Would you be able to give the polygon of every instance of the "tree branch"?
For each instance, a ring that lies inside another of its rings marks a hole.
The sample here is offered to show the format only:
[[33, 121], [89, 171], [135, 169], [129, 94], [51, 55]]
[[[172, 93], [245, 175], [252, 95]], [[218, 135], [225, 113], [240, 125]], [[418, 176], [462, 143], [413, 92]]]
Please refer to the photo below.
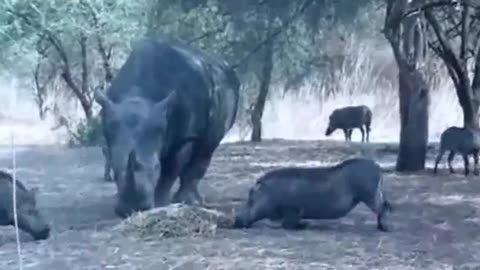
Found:
[[84, 95], [88, 93], [89, 81], [88, 59], [87, 52], [87, 38], [86, 36], [82, 34], [79, 41], [80, 46], [81, 50], [81, 63], [82, 69], [81, 74], [82, 80], [81, 85], [82, 85], [81, 89]]
[[304, 12], [314, 1], [315, 0], [305, 0], [303, 3], [284, 24], [276, 29], [277, 30], [272, 31], [270, 35], [266, 37], [263, 41], [259, 43], [249, 52], [235, 64], [231, 66], [232, 70], [237, 68], [243, 64], [252, 56], [256, 53], [263, 47], [271, 41], [281, 34], [295, 21], [301, 16]]
[[422, 1], [416, 1], [412, 2], [417, 6], [404, 13], [402, 17], [403, 20], [406, 17], [408, 17], [414, 13], [418, 13], [426, 11], [432, 9], [432, 8], [449, 6], [454, 7], [457, 5], [466, 6], [473, 7], [471, 8], [479, 9], [480, 5], [475, 5], [470, 2], [466, 3], [464, 1], [458, 2], [450, 0], [440, 0], [442, 1], [432, 2], [425, 4], [424, 5]]
[[385, 18], [384, 27], [382, 31], [384, 35], [390, 44], [395, 58], [400, 69], [408, 69], [409, 64], [406, 56], [401, 49], [401, 38], [402, 16], [406, 10], [408, 6], [408, 2], [405, 0], [396, 1], [398, 0], [388, 0], [387, 3], [386, 14]]
[[93, 21], [93, 25], [97, 31], [95, 34], [97, 46], [98, 51], [102, 59], [102, 64], [105, 74], [105, 82], [110, 83], [114, 76], [112, 70], [110, 63], [111, 56], [112, 50], [112, 46], [107, 50], [104, 44], [105, 43], [102, 37], [98, 32], [101, 27], [99, 23], [98, 15], [91, 5], [84, 1], [80, 2], [86, 7], [89, 12], [91, 16]]
[[187, 44], [191, 44], [199, 41], [212, 35], [214, 35], [223, 31], [224, 31], [225, 27], [226, 26], [222, 26], [222, 27], [217, 28], [210, 31], [207, 31], [200, 35], [191, 39], [186, 42]]
[[472, 85], [472, 89], [475, 91], [479, 91], [480, 89], [480, 43], [477, 47], [475, 62], [474, 75]]
[[79, 100], [86, 113], [87, 117], [90, 117], [88, 112], [89, 102], [85, 98], [82, 93], [81, 89], [74, 83], [70, 69], [70, 64], [69, 59], [60, 40], [48, 29], [39, 23], [34, 22], [26, 15], [16, 11], [9, 8], [6, 10], [13, 15], [21, 19], [28, 25], [44, 33], [48, 41], [52, 44], [62, 60], [64, 64], [63, 67], [62, 77], [66, 83], [68, 87], [72, 90]]
[[440, 44], [440, 48], [436, 52], [440, 53], [439, 56], [444, 59], [446, 63], [451, 65], [453, 69], [457, 74], [461, 83], [463, 81], [468, 83], [468, 76], [469, 75], [465, 74], [466, 70], [464, 70], [460, 61], [455, 54], [451, 45], [445, 36], [443, 32], [439, 23], [430, 10], [425, 10], [425, 16], [432, 27]]
[[467, 59], [468, 49], [470, 41], [470, 19], [471, 21], [470, 14], [471, 8], [468, 6], [464, 6], [462, 12], [462, 21], [461, 36], [460, 57], [461, 63], [464, 70], [467, 70]]

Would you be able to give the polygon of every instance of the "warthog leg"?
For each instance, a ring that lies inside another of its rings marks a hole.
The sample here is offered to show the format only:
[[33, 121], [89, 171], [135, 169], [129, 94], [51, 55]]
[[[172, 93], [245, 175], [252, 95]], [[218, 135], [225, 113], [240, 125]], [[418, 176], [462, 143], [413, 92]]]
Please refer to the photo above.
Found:
[[368, 143], [369, 141], [369, 135], [371, 130], [369, 124], [367, 124], [365, 125], [366, 129], [366, 136], [367, 134], [366, 139]]
[[298, 230], [305, 229], [307, 225], [306, 223], [301, 221], [302, 211], [298, 209], [286, 209], [282, 211], [283, 217], [282, 223], [282, 227], [289, 230]]
[[348, 141], [349, 140], [348, 131], [347, 129], [343, 129], [344, 134], [345, 138], [345, 141]]
[[436, 174], [437, 173], [438, 165], [446, 151], [447, 150], [441, 149], [440, 150], [436, 158], [435, 163], [434, 170], [434, 174]]
[[474, 165], [474, 175], [478, 176], [480, 173], [478, 168], [479, 158], [479, 150], [475, 150], [473, 151]]
[[378, 230], [386, 232], [390, 230], [388, 226], [385, 223], [386, 213], [392, 211], [392, 209], [391, 205], [384, 197], [383, 192], [379, 187], [376, 192], [375, 196], [369, 198], [363, 201], [367, 206], [370, 209], [377, 215], [377, 228]]
[[449, 155], [448, 156], [448, 165], [450, 173], [453, 173], [451, 174], [455, 173], [455, 170], [453, 169], [452, 162], [454, 158], [455, 154], [455, 152], [454, 151], [450, 151]]
[[362, 125], [360, 128], [360, 129], [362, 137], [362, 142], [366, 141], [365, 140], [365, 131]]
[[462, 154], [462, 156], [464, 163], [464, 173], [466, 177], [469, 173], [469, 159], [468, 154]]

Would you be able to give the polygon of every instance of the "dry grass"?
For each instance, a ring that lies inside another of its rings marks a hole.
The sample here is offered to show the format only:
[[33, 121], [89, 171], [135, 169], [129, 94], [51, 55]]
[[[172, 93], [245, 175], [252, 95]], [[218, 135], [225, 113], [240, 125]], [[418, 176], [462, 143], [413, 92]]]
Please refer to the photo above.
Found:
[[219, 227], [227, 228], [231, 226], [233, 219], [221, 212], [214, 210], [194, 206], [190, 206], [183, 204], [171, 204], [171, 205], [136, 214], [123, 221], [112, 229], [115, 231], [120, 232], [124, 235], [142, 238], [144, 240], [158, 240], [163, 238], [182, 237], [213, 236]]

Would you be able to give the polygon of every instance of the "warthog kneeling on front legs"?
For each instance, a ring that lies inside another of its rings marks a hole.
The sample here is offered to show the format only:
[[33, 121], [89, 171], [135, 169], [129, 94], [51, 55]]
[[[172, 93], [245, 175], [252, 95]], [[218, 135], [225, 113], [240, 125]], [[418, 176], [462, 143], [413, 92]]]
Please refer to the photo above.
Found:
[[312, 219], [335, 219], [343, 217], [351, 211], [358, 203], [363, 202], [377, 215], [377, 228], [382, 231], [389, 231], [388, 227], [384, 221], [386, 213], [392, 210], [391, 204], [387, 201], [382, 190], [383, 180], [380, 166], [372, 160], [359, 158], [355, 158], [343, 162], [333, 167], [299, 168], [293, 167], [274, 170], [262, 176], [250, 190], [247, 203], [235, 218], [234, 228], [247, 228], [257, 221], [266, 218], [273, 220], [282, 220], [282, 226], [287, 229], [299, 229], [304, 228], [306, 224], [301, 222], [301, 218]]

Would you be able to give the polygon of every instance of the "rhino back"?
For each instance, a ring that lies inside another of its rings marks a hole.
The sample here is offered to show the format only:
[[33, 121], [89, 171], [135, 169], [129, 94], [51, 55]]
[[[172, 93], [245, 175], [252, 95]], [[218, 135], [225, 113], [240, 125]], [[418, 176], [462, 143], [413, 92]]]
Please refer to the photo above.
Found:
[[169, 120], [169, 138], [174, 141], [179, 141], [187, 137], [206, 138], [215, 142], [220, 141], [233, 124], [236, 116], [239, 96], [239, 83], [236, 74], [231, 70], [226, 62], [165, 36], [160, 36], [156, 38], [149, 37], [138, 42], [108, 89], [107, 94], [115, 103], [133, 95], [138, 95], [154, 102], [162, 101], [171, 91], [176, 91], [178, 98]]

